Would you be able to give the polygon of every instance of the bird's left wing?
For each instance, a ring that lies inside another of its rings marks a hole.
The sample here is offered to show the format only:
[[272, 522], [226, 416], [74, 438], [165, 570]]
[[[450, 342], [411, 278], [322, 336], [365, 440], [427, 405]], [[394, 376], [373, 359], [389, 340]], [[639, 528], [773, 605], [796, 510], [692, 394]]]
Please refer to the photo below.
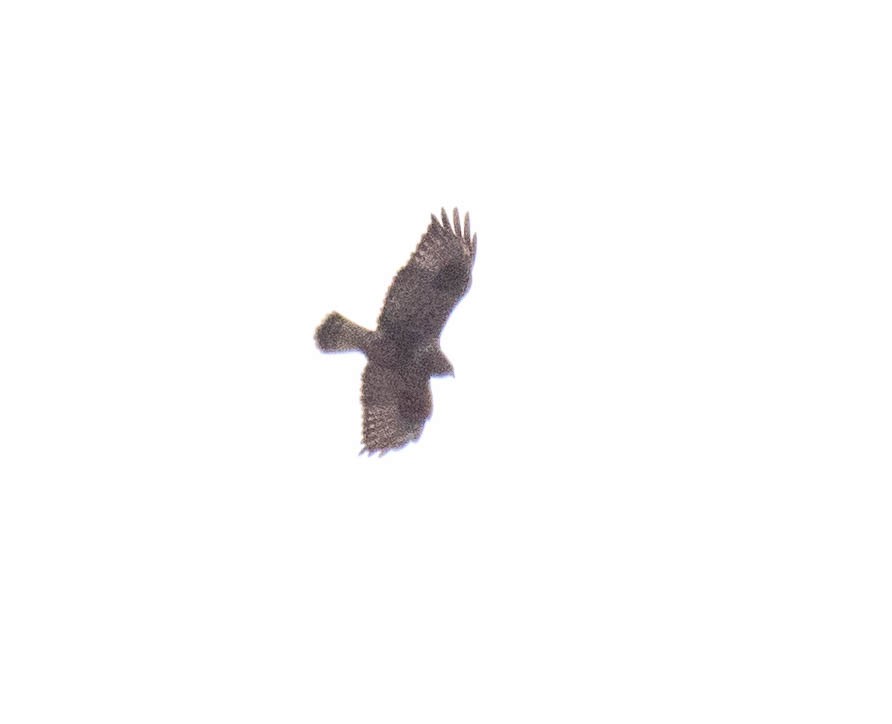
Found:
[[363, 452], [383, 454], [389, 450], [398, 448], [420, 438], [424, 425], [432, 411], [432, 404], [429, 377], [407, 376], [401, 371], [370, 362], [365, 366], [362, 381], [363, 433]]

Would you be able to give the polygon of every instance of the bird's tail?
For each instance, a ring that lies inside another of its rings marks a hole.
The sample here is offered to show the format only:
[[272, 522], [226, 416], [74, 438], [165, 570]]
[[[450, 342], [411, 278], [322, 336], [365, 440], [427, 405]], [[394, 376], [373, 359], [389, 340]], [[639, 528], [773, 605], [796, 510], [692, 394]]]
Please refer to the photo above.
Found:
[[365, 351], [373, 333], [336, 312], [331, 312], [323, 321], [315, 331], [315, 340], [319, 349], [325, 352], [339, 352], [356, 350]]

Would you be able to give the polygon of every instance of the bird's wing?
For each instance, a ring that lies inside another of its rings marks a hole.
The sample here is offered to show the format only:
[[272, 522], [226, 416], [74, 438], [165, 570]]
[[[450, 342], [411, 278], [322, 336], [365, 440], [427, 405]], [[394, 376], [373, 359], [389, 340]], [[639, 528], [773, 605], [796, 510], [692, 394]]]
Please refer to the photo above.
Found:
[[418, 343], [426, 339], [438, 337], [450, 313], [470, 286], [472, 268], [476, 252], [476, 234], [471, 236], [469, 214], [465, 215], [463, 229], [457, 208], [454, 209], [452, 226], [444, 209], [441, 221], [432, 215], [430, 224], [408, 262], [396, 275], [389, 289], [378, 320], [378, 331], [401, 338], [406, 344]]
[[364, 452], [382, 454], [389, 450], [399, 448], [414, 440], [419, 439], [425, 423], [432, 411], [429, 377], [406, 377], [399, 371], [369, 361], [364, 371], [362, 381], [363, 433]]

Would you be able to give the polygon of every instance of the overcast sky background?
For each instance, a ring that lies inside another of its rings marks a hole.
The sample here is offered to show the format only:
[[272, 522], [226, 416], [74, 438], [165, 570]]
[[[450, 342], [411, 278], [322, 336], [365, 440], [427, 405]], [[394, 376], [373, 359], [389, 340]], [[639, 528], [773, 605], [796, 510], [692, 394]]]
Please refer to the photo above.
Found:
[[[0, 718], [5, 722], [889, 722], [892, 626], [890, 254], [892, 31], [882, 3], [331, 3], [182, 3], [10, 2], [0, 12]], [[359, 458], [361, 355], [320, 355], [312, 331], [331, 309], [372, 326], [390, 281], [440, 206], [470, 211], [479, 249], [472, 288], [451, 318], [441, 341], [457, 376], [434, 381], [434, 413], [419, 443], [379, 459]]]

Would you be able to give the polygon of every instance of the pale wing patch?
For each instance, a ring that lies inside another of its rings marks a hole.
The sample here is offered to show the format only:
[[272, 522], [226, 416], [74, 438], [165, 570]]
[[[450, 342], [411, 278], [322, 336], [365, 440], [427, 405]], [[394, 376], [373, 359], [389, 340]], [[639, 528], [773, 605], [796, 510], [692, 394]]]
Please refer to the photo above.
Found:
[[401, 447], [414, 440], [419, 439], [424, 426], [425, 419], [408, 419], [405, 414], [405, 396], [416, 391], [408, 390], [397, 373], [370, 362], [363, 373], [362, 399], [363, 409], [363, 452], [384, 454], [388, 450]]

